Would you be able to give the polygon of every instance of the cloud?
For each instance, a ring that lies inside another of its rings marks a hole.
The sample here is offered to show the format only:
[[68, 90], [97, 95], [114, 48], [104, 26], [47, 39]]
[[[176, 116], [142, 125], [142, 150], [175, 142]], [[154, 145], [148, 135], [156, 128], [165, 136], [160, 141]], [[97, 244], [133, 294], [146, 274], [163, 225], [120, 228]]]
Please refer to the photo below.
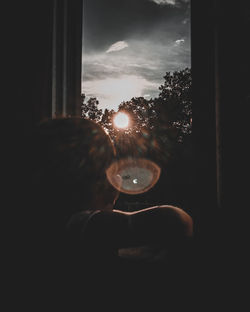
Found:
[[125, 41], [129, 45], [129, 49], [125, 49], [117, 53], [106, 53], [105, 48], [101, 51], [92, 51], [83, 54], [82, 81], [82, 91], [88, 97], [94, 96], [98, 98], [101, 108], [116, 109], [119, 104], [124, 100], [128, 100], [135, 96], [145, 96], [146, 98], [157, 97], [159, 93], [159, 87], [163, 82], [163, 78], [166, 72], [179, 70], [190, 66], [190, 41], [188, 36], [179, 37], [177, 33], [171, 34], [162, 31], [162, 34], [153, 31], [152, 33], [147, 33], [147, 38], [143, 38], [136, 36]]
[[85, 94], [89, 97], [97, 97], [100, 101], [100, 108], [105, 109], [105, 108], [117, 110], [118, 106], [123, 101], [127, 101], [134, 97], [139, 97], [144, 95], [145, 90], [152, 89], [157, 89], [158, 84], [149, 81], [142, 77], [134, 75], [121, 75], [117, 77], [107, 77], [104, 79], [99, 79], [92, 81], [87, 81], [83, 82], [83, 89]]
[[175, 41], [175, 45], [179, 45], [185, 42], [185, 40], [183, 39], [179, 39]]
[[151, 1], [159, 5], [168, 5], [172, 6], [179, 7], [184, 4], [186, 4], [190, 2], [190, 0], [148, 0]]
[[128, 47], [128, 43], [124, 41], [119, 41], [111, 45], [107, 51], [106, 52], [106, 53], [115, 52], [122, 50]]
[[166, 4], [171, 5], [175, 5], [176, 4], [176, 0], [149, 0], [155, 2], [156, 4], [163, 5], [168, 5]]

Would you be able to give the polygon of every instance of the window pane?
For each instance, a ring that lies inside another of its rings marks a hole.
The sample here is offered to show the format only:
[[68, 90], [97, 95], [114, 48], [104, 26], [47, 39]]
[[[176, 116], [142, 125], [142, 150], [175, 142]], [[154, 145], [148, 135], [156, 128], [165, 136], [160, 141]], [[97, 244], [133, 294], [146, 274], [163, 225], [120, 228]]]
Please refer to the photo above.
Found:
[[[149, 159], [156, 163], [161, 169], [160, 181], [153, 188], [137, 198], [139, 202], [171, 203], [177, 205], [188, 204], [189, 189], [192, 182], [192, 147], [190, 142], [192, 119], [191, 94], [190, 6], [190, 0], [128, 0], [124, 1], [108, 0], [84, 0], [83, 21], [82, 96], [83, 103], [82, 116], [99, 122], [111, 136], [115, 143], [120, 158], [127, 156], [141, 156]], [[115, 113], [119, 110], [126, 113], [126, 125], [113, 123]], [[140, 181], [140, 175], [131, 177], [126, 174], [126, 182], [136, 186], [146, 181]], [[135, 194], [130, 201], [138, 201]], [[132, 172], [130, 168], [126, 168], [127, 172]]]
[[117, 109], [121, 101], [127, 101], [134, 97], [142, 96], [148, 99], [157, 97], [159, 93], [159, 86], [164, 82], [163, 78], [166, 72], [180, 70], [190, 66], [190, 5], [188, 0], [129, 0], [125, 1], [107, 0], [84, 0], [83, 39], [82, 91], [88, 97], [97, 97], [100, 108]]

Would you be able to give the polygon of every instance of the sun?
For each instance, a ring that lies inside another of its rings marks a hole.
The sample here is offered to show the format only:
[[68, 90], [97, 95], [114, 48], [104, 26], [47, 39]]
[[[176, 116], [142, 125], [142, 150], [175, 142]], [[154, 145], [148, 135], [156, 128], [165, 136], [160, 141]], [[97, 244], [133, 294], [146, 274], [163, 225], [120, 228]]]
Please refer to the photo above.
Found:
[[114, 124], [117, 128], [121, 128], [124, 129], [128, 127], [129, 123], [129, 118], [127, 114], [126, 113], [118, 112], [115, 116], [113, 120]]

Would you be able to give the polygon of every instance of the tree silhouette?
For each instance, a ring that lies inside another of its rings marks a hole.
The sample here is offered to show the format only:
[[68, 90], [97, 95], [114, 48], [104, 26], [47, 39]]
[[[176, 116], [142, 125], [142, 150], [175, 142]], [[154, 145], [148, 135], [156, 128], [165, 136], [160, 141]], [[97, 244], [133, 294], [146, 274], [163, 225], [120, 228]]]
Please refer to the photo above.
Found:
[[119, 105], [118, 109], [119, 113], [121, 111], [126, 112], [129, 116], [131, 120], [131, 126], [128, 130], [129, 135], [130, 134], [140, 133], [146, 130], [148, 130], [152, 129], [153, 125], [153, 120], [157, 118], [156, 114], [154, 110], [154, 103], [152, 99], [151, 100], [147, 100], [143, 97], [134, 97], [129, 101], [123, 102]]
[[113, 139], [115, 138], [117, 134], [117, 130], [116, 129], [113, 125], [113, 120], [115, 112], [116, 113], [113, 109], [111, 110], [105, 109], [105, 110], [100, 121], [101, 126], [104, 128], [106, 132], [110, 135], [111, 139]]
[[191, 134], [192, 126], [191, 88], [192, 84], [191, 73], [191, 69], [187, 68], [181, 71], [167, 72], [164, 78], [164, 82], [159, 88], [160, 92], [158, 97], [148, 100], [143, 97], [134, 97], [129, 101], [125, 101], [120, 104], [118, 108], [118, 112], [126, 112], [129, 116], [131, 122], [129, 128], [124, 130], [120, 130], [114, 127], [113, 122], [115, 111], [106, 109], [104, 112], [98, 108], [99, 102], [95, 97], [90, 98], [85, 104], [85, 95], [82, 93], [82, 117], [91, 119], [102, 125], [109, 134], [113, 140], [125, 135], [134, 136], [138, 137], [140, 135], [145, 137], [149, 136], [155, 140], [161, 145], [166, 145], [170, 146], [174, 142], [182, 142], [187, 135]]
[[86, 96], [84, 95], [86, 94], [82, 94], [81, 97], [81, 103], [82, 101], [81, 109], [82, 117], [90, 119], [96, 122], [99, 122], [101, 118], [103, 113], [102, 111], [103, 110], [98, 108], [99, 102], [95, 97], [92, 97], [88, 99], [87, 103], [85, 103]]
[[191, 70], [188, 68], [185, 69], [180, 71], [176, 71], [172, 73], [167, 72], [163, 79], [165, 79], [164, 84], [159, 87], [160, 93], [158, 98], [155, 98], [154, 103], [155, 104], [154, 108], [158, 117], [157, 120], [158, 126], [163, 127], [174, 130], [171, 132], [175, 135], [178, 142], [182, 142], [186, 135], [191, 134], [192, 126], [192, 111], [191, 86], [192, 88]]

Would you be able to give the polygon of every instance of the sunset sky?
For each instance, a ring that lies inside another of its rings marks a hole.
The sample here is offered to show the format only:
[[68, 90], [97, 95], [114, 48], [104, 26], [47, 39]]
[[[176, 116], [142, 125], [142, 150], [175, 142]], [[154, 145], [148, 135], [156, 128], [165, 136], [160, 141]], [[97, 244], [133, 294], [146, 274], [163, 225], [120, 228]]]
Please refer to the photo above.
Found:
[[100, 108], [116, 109], [121, 102], [129, 100], [133, 97], [143, 96], [148, 99], [153, 98], [159, 94], [158, 88], [164, 81], [163, 77], [167, 71], [173, 71], [183, 69], [191, 66], [190, 35], [190, 4], [188, 0], [84, 0], [83, 45], [82, 72], [82, 91], [88, 97], [97, 97], [100, 103]]

